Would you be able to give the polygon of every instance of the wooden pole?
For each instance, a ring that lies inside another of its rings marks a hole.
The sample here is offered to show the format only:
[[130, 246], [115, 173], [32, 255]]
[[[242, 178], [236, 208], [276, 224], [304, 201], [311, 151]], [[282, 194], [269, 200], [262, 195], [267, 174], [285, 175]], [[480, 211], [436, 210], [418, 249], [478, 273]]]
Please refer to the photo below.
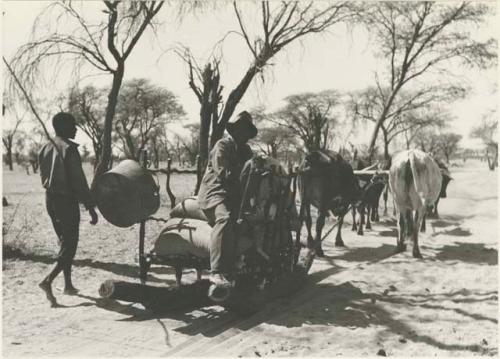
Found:
[[196, 169], [197, 181], [195, 186], [194, 195], [197, 196], [201, 185], [202, 175], [202, 166], [201, 159], [200, 155], [197, 155], [196, 158]]
[[[147, 278], [148, 264], [144, 255], [145, 226], [145, 222], [147, 221], [143, 220], [140, 222], [139, 237], [139, 275], [141, 283], [144, 284]], [[141, 164], [144, 169], [146, 169], [148, 160], [147, 157], [147, 150], [142, 150], [140, 154], [141, 160]]]

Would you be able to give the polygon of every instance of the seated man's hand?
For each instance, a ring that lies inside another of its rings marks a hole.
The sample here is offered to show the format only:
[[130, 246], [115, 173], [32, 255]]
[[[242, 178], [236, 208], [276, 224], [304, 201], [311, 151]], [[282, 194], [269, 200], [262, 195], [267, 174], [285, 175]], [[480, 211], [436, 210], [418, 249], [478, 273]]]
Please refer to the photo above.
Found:
[[98, 216], [95, 210], [95, 208], [90, 208], [89, 211], [89, 215], [90, 213], [91, 219], [90, 224], [93, 225], [97, 224], [98, 220]]

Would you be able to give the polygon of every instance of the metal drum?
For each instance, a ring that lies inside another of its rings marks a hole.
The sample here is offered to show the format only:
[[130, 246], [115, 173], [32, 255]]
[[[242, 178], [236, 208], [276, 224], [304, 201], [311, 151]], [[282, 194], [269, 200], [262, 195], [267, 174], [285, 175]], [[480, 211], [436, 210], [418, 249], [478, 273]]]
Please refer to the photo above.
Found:
[[160, 205], [159, 188], [155, 182], [151, 174], [137, 162], [132, 160], [124, 160], [119, 165], [107, 172], [97, 178], [94, 190], [97, 206], [105, 219], [114, 225], [120, 227], [127, 227], [146, 219], [157, 211]]

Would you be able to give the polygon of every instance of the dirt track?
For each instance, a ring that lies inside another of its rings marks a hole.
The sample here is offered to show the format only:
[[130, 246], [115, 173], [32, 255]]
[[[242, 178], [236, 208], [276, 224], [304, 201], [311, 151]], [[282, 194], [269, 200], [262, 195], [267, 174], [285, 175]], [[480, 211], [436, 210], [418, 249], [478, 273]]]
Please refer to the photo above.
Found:
[[[239, 317], [216, 306], [157, 317], [137, 305], [116, 302], [106, 303], [97, 297], [98, 284], [107, 279], [135, 280], [135, 266], [132, 260], [136, 243], [124, 245], [117, 242], [115, 252], [127, 252], [121, 264], [102, 254], [112, 238], [85, 243], [85, 236], [99, 236], [99, 228], [82, 227], [82, 241], [75, 268], [75, 283], [83, 293], [78, 297], [65, 297], [56, 289], [62, 285], [62, 278], [57, 281], [55, 294], [66, 308], [50, 309], [36, 284], [52, 263], [51, 257], [46, 255], [33, 256], [25, 260], [7, 261], [3, 266], [3, 356], [25, 355], [138, 356], [374, 356], [381, 348], [390, 356], [478, 355], [498, 355], [498, 263], [497, 174], [487, 170], [485, 163], [469, 162], [465, 168], [451, 168], [454, 179], [450, 184], [447, 198], [440, 205], [441, 218], [428, 222], [427, 233], [420, 237], [423, 260], [412, 259], [410, 247], [406, 253], [393, 255], [396, 240], [395, 221], [386, 216], [361, 238], [351, 232], [349, 224], [345, 226], [344, 240], [348, 248], [333, 248], [333, 234], [326, 240], [325, 251], [328, 257], [314, 262], [308, 284], [302, 292], [290, 298], [271, 303], [262, 312], [247, 318]], [[172, 284], [175, 278], [169, 268], [153, 267], [150, 281], [154, 284]], [[123, 240], [131, 238], [133, 230], [115, 230]], [[43, 211], [42, 197], [38, 196], [35, 202], [39, 211]], [[39, 234], [48, 238], [52, 235], [48, 226], [47, 232]], [[194, 280], [194, 272], [184, 277]]]

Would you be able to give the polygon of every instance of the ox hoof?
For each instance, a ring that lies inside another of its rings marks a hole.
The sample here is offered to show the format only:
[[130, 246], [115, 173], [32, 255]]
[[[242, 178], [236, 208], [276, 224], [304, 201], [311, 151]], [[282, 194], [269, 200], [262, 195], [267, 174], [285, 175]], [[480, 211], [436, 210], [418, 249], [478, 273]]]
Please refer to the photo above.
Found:
[[364, 231], [358, 231], [357, 234], [363, 236], [364, 235]]
[[413, 251], [413, 257], [416, 258], [421, 259], [423, 258], [420, 252], [418, 251]]

